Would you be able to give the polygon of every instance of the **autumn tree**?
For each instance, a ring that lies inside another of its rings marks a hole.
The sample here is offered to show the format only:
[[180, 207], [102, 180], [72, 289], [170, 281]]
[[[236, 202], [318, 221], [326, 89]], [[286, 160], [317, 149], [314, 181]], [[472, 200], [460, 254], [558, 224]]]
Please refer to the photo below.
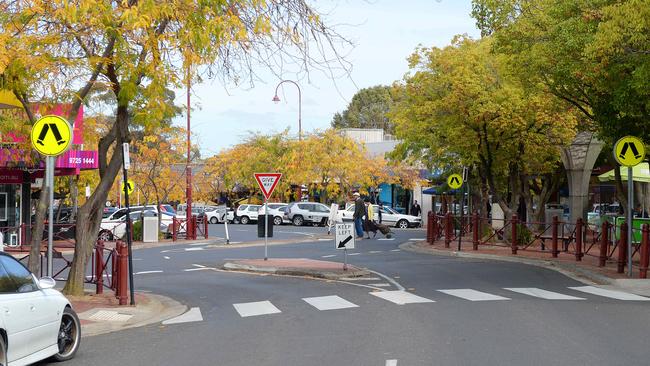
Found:
[[483, 203], [491, 195], [494, 202], [498, 202], [509, 217], [517, 210], [526, 181], [542, 173], [552, 171], [559, 162], [559, 147], [570, 142], [575, 133], [576, 117], [568, 106], [532, 87], [520, 83], [509, 75], [505, 61], [491, 54], [491, 40], [487, 38], [477, 41], [464, 37], [456, 37], [450, 46], [443, 48], [419, 48], [409, 59], [411, 71], [399, 88], [402, 92], [393, 112], [397, 136], [404, 140], [396, 152], [403, 157], [419, 160], [429, 166], [473, 166], [482, 191]]
[[317, 12], [306, 1], [298, 0], [279, 2], [239, 1], [205, 1], [173, 0], [164, 2], [131, 0], [127, 1], [91, 0], [55, 1], [31, 0], [18, 2], [5, 2], [0, 5], [0, 37], [11, 52], [2, 52], [3, 74], [29, 114], [31, 103], [36, 100], [60, 100], [73, 104], [69, 114], [74, 117], [90, 91], [99, 84], [107, 86], [115, 98], [113, 123], [110, 130], [99, 139], [99, 169], [101, 180], [88, 201], [80, 209], [76, 233], [76, 250], [64, 292], [76, 295], [83, 293], [86, 263], [92, 251], [101, 218], [101, 211], [109, 190], [118, 174], [122, 160], [122, 149], [113, 148], [131, 140], [132, 125], [156, 125], [172, 107], [166, 102], [165, 91], [195, 79], [204, 66], [224, 82], [253, 80], [250, 72], [253, 65], [268, 66], [274, 71], [278, 65], [298, 65], [298, 72], [310, 68], [331, 65], [332, 58], [347, 68], [334, 47], [343, 46], [347, 41], [325, 25]]
[[332, 127], [337, 129], [348, 128], [382, 129], [387, 133], [392, 134], [394, 129], [393, 124], [387, 114], [390, 110], [393, 104], [392, 87], [379, 85], [373, 87], [361, 89], [355, 94], [345, 110], [335, 114], [331, 123]]

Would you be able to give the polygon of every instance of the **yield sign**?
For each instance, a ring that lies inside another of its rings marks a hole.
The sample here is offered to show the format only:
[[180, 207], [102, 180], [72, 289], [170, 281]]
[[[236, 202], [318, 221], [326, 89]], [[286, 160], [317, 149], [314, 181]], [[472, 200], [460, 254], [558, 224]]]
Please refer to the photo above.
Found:
[[269, 199], [273, 192], [282, 175], [281, 173], [254, 173], [254, 175], [262, 192], [267, 200]]

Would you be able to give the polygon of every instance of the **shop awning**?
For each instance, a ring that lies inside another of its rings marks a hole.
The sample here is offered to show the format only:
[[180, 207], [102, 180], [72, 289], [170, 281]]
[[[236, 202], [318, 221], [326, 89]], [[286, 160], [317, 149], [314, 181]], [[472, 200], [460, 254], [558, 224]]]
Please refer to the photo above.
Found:
[[20, 102], [10, 90], [2, 89], [0, 89], [0, 109], [5, 109], [22, 108], [22, 104]]
[[[633, 182], [641, 182], [650, 183], [650, 170], [649, 163], [643, 162], [633, 168]], [[615, 179], [615, 170], [611, 170], [598, 176], [599, 181], [603, 182], [614, 181]], [[627, 181], [627, 167], [619, 167], [621, 175], [622, 181]]]

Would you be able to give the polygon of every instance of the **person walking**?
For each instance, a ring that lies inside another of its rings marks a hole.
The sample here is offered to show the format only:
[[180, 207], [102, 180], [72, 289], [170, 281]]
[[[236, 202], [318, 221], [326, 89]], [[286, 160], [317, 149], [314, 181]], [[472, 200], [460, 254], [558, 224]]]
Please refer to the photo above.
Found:
[[381, 225], [382, 221], [382, 215], [383, 205], [382, 201], [379, 201], [378, 206], [378, 221]]
[[411, 211], [411, 215], [416, 216], [420, 216], [421, 210], [421, 208], [417, 201], [418, 200], [415, 200], [412, 206]]
[[354, 223], [356, 234], [358, 239], [363, 239], [364, 236], [363, 231], [363, 218], [365, 214], [365, 208], [364, 203], [360, 196], [359, 192], [354, 192], [353, 196], [355, 200], [354, 203], [354, 211], [353, 215]]
[[[365, 201], [365, 218], [364, 227], [365, 231], [367, 234], [367, 238], [370, 239], [370, 231], [374, 230], [374, 212], [373, 207], [369, 200], [367, 198]], [[374, 231], [374, 232], [376, 236], [376, 231]]]

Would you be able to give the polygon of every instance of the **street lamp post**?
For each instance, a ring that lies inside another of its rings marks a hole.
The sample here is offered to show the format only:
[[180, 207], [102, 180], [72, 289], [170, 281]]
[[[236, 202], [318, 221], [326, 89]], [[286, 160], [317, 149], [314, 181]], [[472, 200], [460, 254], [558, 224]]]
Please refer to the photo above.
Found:
[[302, 138], [301, 117], [301, 90], [298, 84], [295, 82], [291, 80], [283, 80], [276, 86], [275, 95], [272, 100], [272, 101], [276, 103], [280, 102], [280, 98], [278, 96], [278, 88], [284, 83], [291, 83], [297, 87], [298, 91], [299, 102], [298, 123], [299, 131], [298, 135], [300, 141]]
[[187, 153], [186, 176], [186, 220], [186, 237], [189, 239], [196, 239], [194, 235], [195, 232], [192, 223], [192, 171], [190, 154], [191, 156], [191, 141], [190, 118], [190, 72], [188, 66], [187, 79]]

